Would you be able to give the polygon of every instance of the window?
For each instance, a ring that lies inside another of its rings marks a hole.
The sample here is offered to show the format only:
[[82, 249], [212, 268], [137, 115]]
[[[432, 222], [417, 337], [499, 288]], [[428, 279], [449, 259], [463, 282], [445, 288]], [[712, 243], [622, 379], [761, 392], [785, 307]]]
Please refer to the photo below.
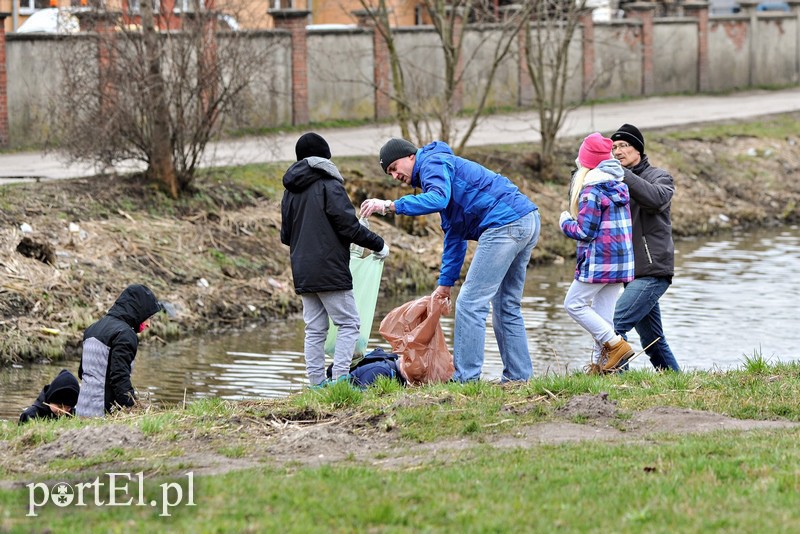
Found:
[[185, 12], [183, 13], [190, 13], [195, 12], [195, 9], [198, 4], [201, 11], [205, 9], [204, 0], [175, 0], [175, 6], [174, 11], [177, 13]]
[[19, 0], [19, 10], [20, 14], [30, 14], [38, 10], [52, 7], [50, 0]]
[[[128, 13], [133, 14], [140, 14], [141, 12], [140, 0], [127, 0]], [[152, 0], [153, 12], [158, 15], [160, 8], [160, 0]]]

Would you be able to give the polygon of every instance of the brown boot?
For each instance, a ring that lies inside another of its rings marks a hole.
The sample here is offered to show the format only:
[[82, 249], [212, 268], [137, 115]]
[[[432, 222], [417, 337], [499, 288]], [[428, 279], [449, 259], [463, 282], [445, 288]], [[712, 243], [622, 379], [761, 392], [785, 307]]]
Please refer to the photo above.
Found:
[[603, 364], [602, 369], [605, 372], [611, 371], [624, 365], [635, 353], [635, 352], [627, 342], [622, 338], [615, 344], [605, 343], [604, 346], [607, 352], [607, 361]]

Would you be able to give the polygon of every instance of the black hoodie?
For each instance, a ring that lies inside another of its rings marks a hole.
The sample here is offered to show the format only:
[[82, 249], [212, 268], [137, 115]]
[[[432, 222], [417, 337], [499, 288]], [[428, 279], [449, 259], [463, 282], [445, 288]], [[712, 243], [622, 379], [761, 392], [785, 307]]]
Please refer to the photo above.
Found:
[[32, 405], [22, 412], [19, 419], [19, 424], [25, 423], [32, 419], [37, 418], [51, 419], [59, 417], [46, 405], [52, 403], [66, 405], [71, 407], [70, 413], [74, 415], [74, 408], [77, 402], [80, 388], [78, 381], [74, 375], [66, 369], [62, 369], [55, 379], [49, 384], [44, 386], [36, 400]]
[[281, 242], [290, 246], [290, 255], [294, 285], [297, 294], [347, 290], [353, 289], [352, 277], [349, 267], [349, 245], [353, 243], [374, 251], [380, 251], [384, 246], [383, 239], [359, 223], [352, 204], [344, 188], [343, 179], [334, 164], [328, 158], [310, 157], [299, 161], [287, 170], [282, 182], [286, 189], [282, 201]]
[[105, 316], [85, 330], [83, 341], [83, 348], [79, 372], [82, 384], [76, 410], [77, 416], [101, 416], [116, 406], [132, 407], [136, 397], [131, 381], [132, 365], [138, 349], [137, 331], [141, 324], [160, 310], [161, 306], [150, 289], [144, 285], [130, 285], [125, 289]]

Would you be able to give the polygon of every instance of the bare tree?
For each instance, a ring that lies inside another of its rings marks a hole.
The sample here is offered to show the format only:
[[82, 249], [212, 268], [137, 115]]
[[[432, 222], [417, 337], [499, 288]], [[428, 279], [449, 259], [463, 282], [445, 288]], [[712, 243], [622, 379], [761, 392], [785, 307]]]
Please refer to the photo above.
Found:
[[[271, 46], [251, 46], [249, 34], [224, 27], [218, 10], [207, 0], [204, 7], [199, 0], [192, 0], [180, 15], [164, 10], [154, 13], [152, 0], [142, 0], [138, 9], [128, 13], [113, 12], [100, 7], [93, 15], [99, 23], [92, 39], [82, 39], [76, 44], [77, 50], [62, 65], [65, 72], [65, 87], [54, 108], [51, 135], [70, 160], [110, 166], [123, 162], [138, 161], [144, 164], [146, 176], [174, 198], [190, 187], [208, 142], [222, 128], [225, 121], [236, 114], [240, 99], [254, 83], [269, 87]], [[226, 4], [226, 13], [235, 12], [233, 4]]]
[[[392, 76], [392, 90], [390, 97], [397, 108], [397, 119], [403, 136], [420, 143], [430, 140], [434, 136], [454, 146], [456, 152], [463, 150], [486, 108], [498, 69], [508, 57], [519, 32], [524, 23], [524, 12], [511, 12], [506, 16], [498, 19], [486, 14], [485, 3], [480, 0], [423, 0], [423, 6], [438, 39], [438, 53], [442, 54], [444, 67], [440, 76], [441, 91], [425, 90], [407, 74], [427, 67], [403, 55], [391, 25], [385, 0], [360, 0], [362, 6], [385, 41], [389, 52]], [[491, 51], [491, 60], [474, 93], [477, 104], [466, 113], [463, 108], [463, 87], [466, 76], [479, 51], [485, 52], [488, 46]], [[474, 31], [480, 40], [470, 51], [465, 48], [466, 31]], [[455, 119], [466, 116], [469, 120], [462, 131], [458, 131]], [[474, 20], [485, 21], [488, 17], [493, 23], [470, 24]], [[438, 77], [436, 73], [427, 72], [428, 76]]]
[[533, 103], [538, 113], [539, 121], [538, 128], [541, 138], [541, 151], [540, 156], [541, 174], [546, 180], [555, 177], [555, 157], [556, 137], [568, 114], [579, 102], [569, 103], [567, 89], [568, 83], [575, 83], [573, 77], [575, 66], [570, 63], [570, 52], [576, 30], [586, 12], [585, 0], [570, 1], [558, 0], [542, 0], [525, 4], [528, 15], [524, 18], [528, 21], [524, 33], [524, 52], [527, 69], [533, 88]]

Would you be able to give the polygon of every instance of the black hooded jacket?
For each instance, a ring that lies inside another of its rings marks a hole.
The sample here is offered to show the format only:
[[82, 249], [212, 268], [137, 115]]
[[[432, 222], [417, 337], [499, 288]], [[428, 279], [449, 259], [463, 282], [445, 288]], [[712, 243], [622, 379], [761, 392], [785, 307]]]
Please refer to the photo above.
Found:
[[328, 158], [310, 157], [299, 161], [288, 169], [283, 179], [285, 191], [282, 201], [281, 243], [289, 246], [294, 285], [297, 294], [345, 290], [353, 289], [352, 277], [349, 267], [350, 254], [349, 247], [351, 242], [374, 251], [379, 251], [385, 246], [382, 238], [359, 223], [352, 204], [344, 188], [343, 179], [334, 164]]
[[161, 306], [150, 289], [142, 285], [131, 285], [126, 288], [105, 316], [90, 326], [84, 333], [82, 354], [79, 372], [82, 384], [76, 412], [78, 416], [101, 416], [117, 405], [129, 407], [134, 405], [136, 396], [131, 381], [132, 365], [138, 349], [137, 331], [141, 324], [160, 310]]
[[51, 403], [67, 405], [72, 407], [70, 413], [74, 415], [74, 407], [78, 399], [80, 387], [77, 379], [71, 372], [66, 369], [62, 369], [59, 374], [51, 383], [44, 386], [34, 403], [22, 412], [19, 419], [19, 424], [23, 424], [35, 418], [54, 419], [59, 416], [46, 405]]

